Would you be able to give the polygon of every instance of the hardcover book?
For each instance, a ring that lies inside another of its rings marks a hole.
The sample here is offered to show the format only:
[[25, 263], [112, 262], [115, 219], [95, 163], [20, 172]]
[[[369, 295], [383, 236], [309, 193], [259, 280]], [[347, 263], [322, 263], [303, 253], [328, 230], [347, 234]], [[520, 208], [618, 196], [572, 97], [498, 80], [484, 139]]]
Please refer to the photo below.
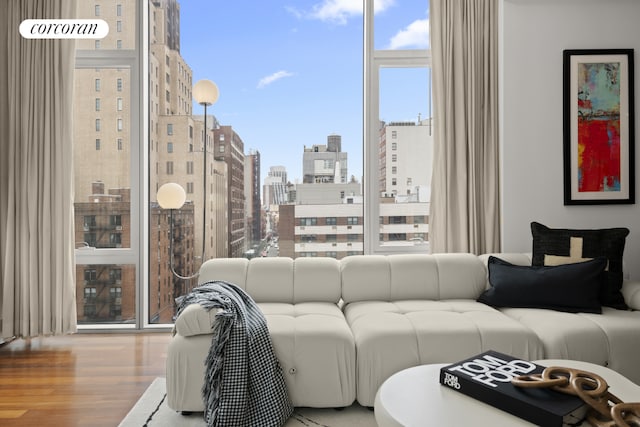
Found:
[[589, 407], [579, 397], [563, 393], [547, 388], [524, 388], [512, 384], [511, 379], [517, 376], [541, 373], [546, 367], [524, 360], [517, 359], [511, 356], [494, 351], [488, 351], [481, 354], [441, 368], [440, 375], [440, 383], [445, 386], [540, 426], [547, 427], [577, 426], [584, 418]]

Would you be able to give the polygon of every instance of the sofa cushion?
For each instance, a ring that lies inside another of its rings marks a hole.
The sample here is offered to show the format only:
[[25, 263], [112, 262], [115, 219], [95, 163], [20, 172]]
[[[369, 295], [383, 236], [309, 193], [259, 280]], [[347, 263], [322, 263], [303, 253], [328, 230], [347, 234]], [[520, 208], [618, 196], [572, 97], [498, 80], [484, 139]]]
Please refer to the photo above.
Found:
[[212, 333], [212, 326], [215, 320], [215, 316], [219, 310], [218, 308], [212, 308], [211, 310], [207, 310], [199, 304], [190, 304], [183, 310], [176, 320], [174, 326], [175, 332], [185, 337]]
[[333, 258], [300, 258], [294, 259], [287, 257], [262, 257], [249, 260], [242, 258], [223, 258], [207, 260], [200, 269], [199, 284], [212, 280], [222, 280], [235, 284], [247, 292], [257, 303], [266, 302], [280, 302], [292, 304], [304, 302], [329, 302], [337, 304], [341, 297], [341, 282], [339, 261]]
[[355, 338], [357, 353], [357, 377], [358, 402], [365, 406], [372, 406], [379, 386], [391, 375], [403, 369], [423, 364], [450, 362], [491, 349], [531, 360], [543, 357], [543, 349], [539, 340], [532, 331], [493, 308], [473, 300], [453, 299], [436, 301], [430, 300], [365, 301], [348, 303], [344, 308], [345, 315]]
[[489, 281], [492, 286], [479, 297], [477, 301], [496, 307], [521, 307], [553, 309], [558, 311], [600, 313], [601, 307], [598, 297], [602, 282], [602, 273], [608, 261], [602, 257], [589, 261], [579, 263], [556, 266], [526, 266], [514, 265], [496, 257], [491, 256], [488, 261]]
[[553, 229], [536, 222], [531, 222], [531, 229], [533, 240], [533, 248], [532, 265], [536, 266], [551, 265], [556, 265], [563, 262], [571, 262], [577, 260], [605, 256], [608, 261], [605, 284], [601, 290], [600, 301], [602, 305], [620, 309], [627, 309], [621, 290], [623, 279], [623, 255], [626, 237], [629, 233], [629, 229], [625, 228], [593, 229]]
[[444, 299], [476, 299], [485, 287], [486, 277], [484, 265], [476, 255], [465, 253], [452, 253], [448, 254], [405, 254], [383, 255], [357, 255], [341, 259], [342, 297], [345, 303], [360, 301], [391, 301], [415, 299], [437, 300]]

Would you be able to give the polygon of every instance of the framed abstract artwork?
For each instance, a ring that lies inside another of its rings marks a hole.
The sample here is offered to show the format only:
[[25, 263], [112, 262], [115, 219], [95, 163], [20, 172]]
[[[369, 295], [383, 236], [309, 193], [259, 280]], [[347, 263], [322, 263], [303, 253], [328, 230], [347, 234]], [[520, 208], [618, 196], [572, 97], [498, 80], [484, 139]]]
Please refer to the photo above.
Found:
[[564, 205], [616, 204], [635, 204], [634, 168], [634, 83], [633, 49], [599, 49], [595, 50], [565, 50], [563, 59], [564, 147]]

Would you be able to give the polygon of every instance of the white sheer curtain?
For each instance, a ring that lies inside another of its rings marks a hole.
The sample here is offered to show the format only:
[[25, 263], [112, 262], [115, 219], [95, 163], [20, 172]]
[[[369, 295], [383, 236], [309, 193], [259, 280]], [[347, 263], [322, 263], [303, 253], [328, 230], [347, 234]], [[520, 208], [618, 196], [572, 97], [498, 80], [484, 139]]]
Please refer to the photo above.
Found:
[[64, 334], [76, 331], [72, 138], [72, 105], [75, 44], [73, 40], [30, 40], [21, 38], [18, 29], [21, 20], [44, 18], [74, 18], [76, 14], [76, 0], [14, 0], [0, 2], [0, 19], [4, 21], [0, 29], [0, 261], [1, 272], [0, 309], [1, 338]]
[[431, 41], [433, 76], [434, 129], [434, 154], [429, 238], [432, 252], [470, 252], [478, 254], [499, 251], [500, 241], [499, 192], [498, 101], [498, 0], [430, 0]]

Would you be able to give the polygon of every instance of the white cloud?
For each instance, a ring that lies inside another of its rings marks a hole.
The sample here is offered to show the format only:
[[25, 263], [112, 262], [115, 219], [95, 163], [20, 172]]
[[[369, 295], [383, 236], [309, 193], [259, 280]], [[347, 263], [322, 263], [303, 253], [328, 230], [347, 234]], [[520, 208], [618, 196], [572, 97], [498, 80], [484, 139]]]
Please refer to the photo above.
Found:
[[390, 49], [417, 48], [427, 48], [429, 45], [429, 21], [427, 18], [422, 20], [417, 20], [408, 25], [405, 29], [401, 30], [392, 37], [389, 46]]
[[[362, 0], [323, 0], [312, 7], [312, 11], [308, 13], [309, 18], [332, 22], [339, 24], [345, 24], [349, 18], [353, 16], [362, 15], [363, 11], [363, 4]], [[376, 0], [375, 5], [375, 13], [381, 12], [393, 5], [396, 0]]]
[[258, 83], [257, 88], [261, 89], [280, 79], [287, 77], [293, 76], [294, 74], [290, 72], [282, 70], [262, 78]]

